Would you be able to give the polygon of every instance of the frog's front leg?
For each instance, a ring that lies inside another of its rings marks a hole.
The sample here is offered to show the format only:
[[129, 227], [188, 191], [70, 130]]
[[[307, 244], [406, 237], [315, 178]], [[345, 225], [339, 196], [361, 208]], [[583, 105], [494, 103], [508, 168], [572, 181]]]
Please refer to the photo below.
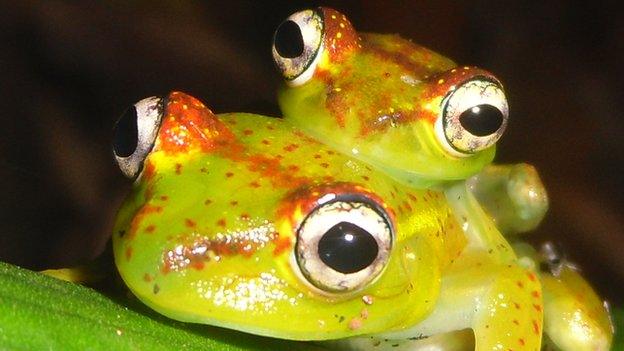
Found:
[[534, 229], [542, 220], [548, 208], [548, 199], [546, 191], [535, 168], [528, 164], [523, 163], [511, 165], [491, 165], [486, 167], [479, 173], [467, 180], [467, 185], [479, 202], [492, 217], [500, 231], [507, 234], [527, 232]]
[[[371, 336], [356, 337], [335, 342], [342, 350], [425, 350], [431, 350], [432, 341], [441, 350], [539, 350], [541, 342], [543, 311], [542, 304], [541, 287], [536, 274], [517, 265], [503, 265], [484, 262], [478, 259], [483, 253], [454, 262], [458, 271], [443, 278], [440, 297], [432, 314], [418, 324], [408, 329]], [[468, 338], [459, 331], [472, 329], [475, 338]], [[422, 338], [443, 334], [446, 338], [428, 340]]]

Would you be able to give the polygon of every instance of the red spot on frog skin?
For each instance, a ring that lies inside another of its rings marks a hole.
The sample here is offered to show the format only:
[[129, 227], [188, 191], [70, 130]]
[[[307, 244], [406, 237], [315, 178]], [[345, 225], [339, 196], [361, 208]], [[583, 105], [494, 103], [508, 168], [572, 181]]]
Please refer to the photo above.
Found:
[[233, 172], [226, 172], [225, 174], [226, 178], [230, 178], [235, 175], [234, 174]]
[[155, 225], [151, 224], [149, 225], [145, 228], [145, 232], [149, 233], [153, 233], [154, 232], [156, 228]]
[[528, 272], [530, 273], [527, 273], [528, 278], [533, 282], [536, 282], [537, 279], [535, 274], [532, 272]]
[[147, 216], [155, 214], [161, 213], [163, 209], [161, 206], [154, 206], [149, 204], [145, 204], [136, 212], [131, 221], [128, 239], [133, 239], [137, 231], [141, 224]]
[[540, 327], [539, 323], [535, 320], [532, 320], [532, 324], [534, 333], [537, 335], [541, 334], [540, 333]]
[[182, 168], [183, 168], [182, 164], [178, 163], [176, 163], [175, 166], [175, 172], [178, 176], [179, 175], [182, 173]]
[[292, 240], [289, 236], [284, 238], [279, 238], [275, 243], [275, 247], [273, 251], [273, 255], [276, 256], [288, 251], [292, 246]]
[[535, 304], [533, 304], [533, 307], [536, 311], [541, 312], [542, 310], [542, 309], [541, 305]]
[[192, 228], [196, 227], [196, 222], [194, 220], [187, 218], [185, 220], [185, 225], [190, 228]]
[[248, 136], [253, 134], [253, 131], [249, 129], [245, 129], [243, 132], [244, 135], [247, 136]]
[[218, 220], [216, 224], [221, 227], [224, 228], [226, 227], [226, 220], [223, 218], [222, 218]]
[[146, 273], [145, 273], [143, 277], [143, 280], [148, 283], [152, 281], [153, 279], [150, 274]]
[[125, 256], [127, 261], [128, 259], [128, 262], [131, 258], [133, 253], [133, 248], [131, 247], [127, 247], [125, 251]]
[[287, 152], [292, 152], [296, 150], [299, 146], [300, 145], [296, 144], [292, 143], [284, 147], [283, 150]]
[[198, 149], [205, 152], [213, 150], [220, 145], [231, 142], [234, 138], [233, 134], [226, 125], [219, 120], [211, 111], [198, 100], [186, 94], [179, 92], [171, 92], [168, 97], [158, 138], [154, 149], [163, 151], [169, 154], [173, 154], [183, 152], [187, 152], [193, 149]]
[[541, 296], [539, 291], [532, 291], [531, 294], [534, 298], [540, 298], [540, 296]]
[[518, 341], [521, 346], [524, 346], [525, 344], [525, 340], [523, 338], [519, 338]]
[[145, 163], [145, 164], [142, 177], [148, 181], [152, 179], [156, 172], [156, 168], [153, 162], [151, 162], [149, 158], [148, 158]]
[[522, 289], [523, 287], [524, 289], [524, 283], [521, 281], [517, 281], [516, 284], [518, 287]]
[[158, 198], [162, 201], [167, 201], [169, 198], [167, 195], [163, 195]]
[[254, 182], [249, 183], [249, 186], [253, 188], [259, 188], [260, 186], [260, 184], [256, 181], [252, 181]]
[[337, 11], [329, 8], [321, 7], [320, 10], [322, 11], [324, 20], [324, 29], [325, 33], [324, 38], [324, 46], [332, 62], [339, 62], [345, 59], [347, 55], [358, 48], [360, 44], [360, 41], [357, 33], [351, 24], [345, 16]]

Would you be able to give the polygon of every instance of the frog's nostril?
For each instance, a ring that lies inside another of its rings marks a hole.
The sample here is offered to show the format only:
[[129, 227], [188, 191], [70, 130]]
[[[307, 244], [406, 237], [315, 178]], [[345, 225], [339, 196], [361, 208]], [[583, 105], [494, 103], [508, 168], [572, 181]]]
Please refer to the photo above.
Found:
[[304, 51], [304, 43], [302, 34], [299, 25], [293, 21], [287, 20], [282, 23], [275, 32], [274, 42], [275, 48], [280, 56], [287, 58], [295, 58], [301, 56]]
[[470, 108], [463, 112], [459, 118], [462, 127], [470, 133], [477, 136], [487, 136], [497, 132], [500, 127], [502, 126], [504, 117], [501, 111], [497, 108], [489, 104], [481, 104]]
[[135, 106], [128, 108], [117, 122], [115, 126], [113, 140], [113, 146], [115, 154], [119, 157], [127, 157], [133, 154], [136, 149], [138, 141], [137, 112]]

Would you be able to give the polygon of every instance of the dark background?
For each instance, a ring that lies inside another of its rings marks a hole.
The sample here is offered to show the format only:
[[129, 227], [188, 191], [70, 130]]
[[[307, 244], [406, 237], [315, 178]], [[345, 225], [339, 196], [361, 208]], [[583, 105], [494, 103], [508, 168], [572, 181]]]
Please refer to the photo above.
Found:
[[[279, 115], [273, 94], [280, 79], [273, 67], [270, 51], [272, 33], [280, 21], [296, 10], [318, 4], [301, 1], [220, 1], [216, 2], [156, 1], [62, 2], [0, 1], [0, 260], [35, 269], [76, 264], [97, 255], [108, 238], [114, 213], [130, 185], [116, 168], [110, 150], [111, 128], [117, 116], [128, 106], [141, 98], [179, 88], [201, 99], [216, 112], [246, 111]], [[551, 195], [551, 210], [538, 232], [528, 236], [535, 244], [549, 239], [559, 242], [606, 298], [621, 305], [624, 286], [624, 193], [624, 143], [620, 142], [624, 131], [624, 15], [615, 2], [559, 1], [536, 2], [500, 0], [460, 2], [448, 0], [399, 2], [379, 1], [328, 1], [323, 3], [345, 12], [359, 30], [400, 34], [465, 64], [477, 65], [495, 73], [505, 84], [511, 109], [510, 125], [499, 145], [498, 162], [529, 162], [537, 166]]]

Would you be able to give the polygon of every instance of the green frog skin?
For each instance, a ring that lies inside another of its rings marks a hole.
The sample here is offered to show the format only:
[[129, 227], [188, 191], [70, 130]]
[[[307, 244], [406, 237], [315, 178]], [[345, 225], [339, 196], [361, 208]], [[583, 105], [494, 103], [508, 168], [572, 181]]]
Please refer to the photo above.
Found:
[[293, 13], [276, 31], [272, 51], [276, 64], [286, 80], [278, 94], [283, 119], [244, 113], [215, 114], [199, 100], [180, 92], [143, 99], [131, 107], [117, 123], [113, 144], [116, 161], [124, 174], [135, 181], [117, 216], [113, 236], [114, 260], [125, 283], [141, 301], [168, 317], [182, 321], [214, 325], [277, 338], [314, 341], [340, 350], [539, 350], [545, 344], [564, 350], [608, 350], [613, 335], [607, 309], [592, 289], [571, 265], [552, 263], [550, 258], [517, 241], [517, 234], [537, 227], [547, 208], [547, 196], [535, 169], [528, 165], [492, 165], [496, 143], [507, 126], [508, 108], [502, 84], [490, 72], [474, 67], [458, 66], [449, 59], [395, 35], [358, 34], [344, 15], [327, 7]]

